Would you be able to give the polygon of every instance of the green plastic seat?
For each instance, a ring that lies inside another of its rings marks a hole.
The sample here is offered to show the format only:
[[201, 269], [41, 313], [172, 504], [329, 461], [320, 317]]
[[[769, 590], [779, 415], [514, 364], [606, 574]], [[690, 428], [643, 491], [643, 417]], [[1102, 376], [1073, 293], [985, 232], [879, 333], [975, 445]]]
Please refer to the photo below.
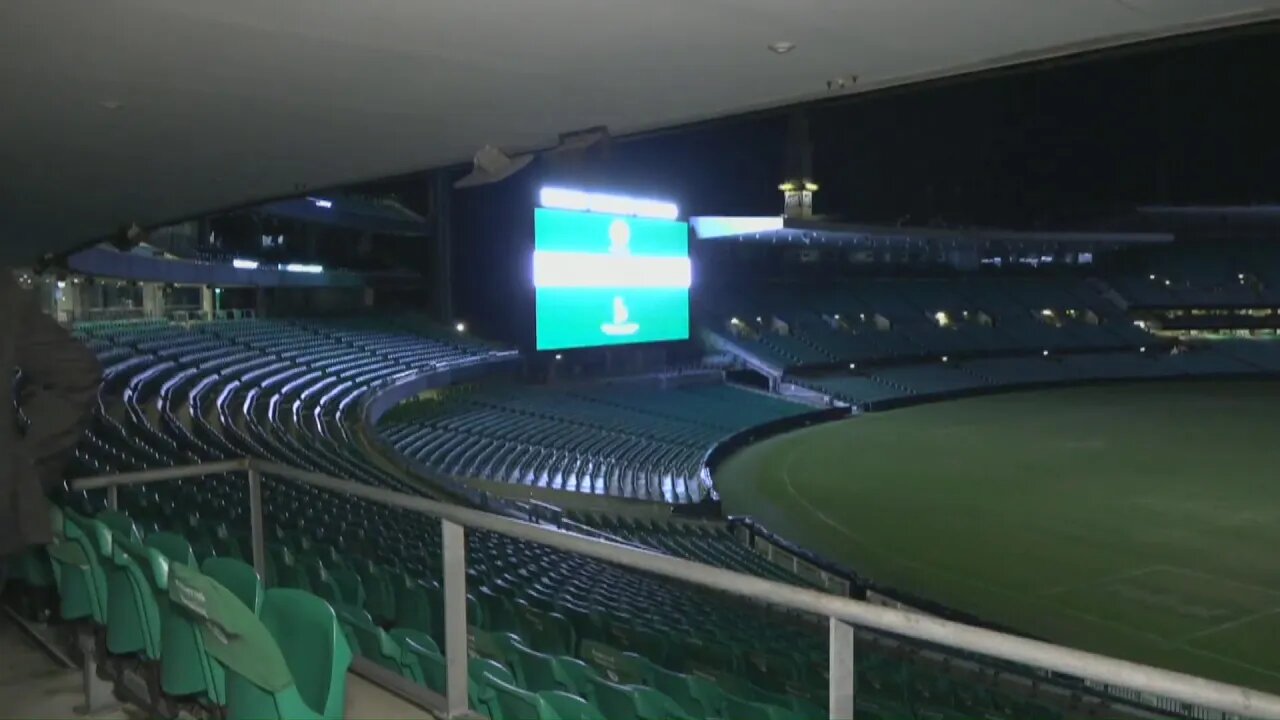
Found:
[[754, 702], [730, 695], [725, 695], [725, 716], [747, 720], [800, 720], [801, 716], [790, 709], [777, 706]]
[[493, 692], [489, 695], [488, 714], [493, 720], [559, 720], [558, 716], [545, 706], [537, 694], [523, 690], [490, 674], [486, 673], [480, 677], [480, 681]]
[[59, 594], [59, 615], [66, 621], [89, 621], [104, 626], [107, 621], [107, 582], [103, 559], [109, 551], [111, 539], [110, 531], [101, 524], [92, 525], [88, 519], [69, 510], [54, 514], [54, 535], [49, 550]]
[[511, 671], [504, 665], [492, 659], [473, 657], [468, 659], [468, 675], [478, 680], [487, 674], [507, 683], [514, 684], [515, 678]]
[[569, 655], [575, 653], [577, 648], [577, 637], [573, 626], [563, 615], [543, 612], [525, 605], [517, 604], [515, 608], [515, 617], [520, 635], [528, 646], [541, 652], [556, 655]]
[[297, 589], [279, 588], [266, 591], [259, 618], [225, 587], [197, 572], [185, 572], [175, 565], [170, 587], [172, 600], [185, 606], [200, 618], [201, 631], [208, 652], [227, 667], [227, 717], [231, 720], [256, 720], [280, 718], [342, 718], [345, 707], [345, 677], [351, 661], [351, 653], [332, 608], [320, 598]]
[[403, 652], [400, 646], [383, 630], [374, 624], [368, 613], [361, 609], [344, 605], [338, 605], [334, 607], [340, 622], [348, 632], [348, 637], [354, 637], [354, 647], [361, 656], [397, 674], [404, 674]]
[[428, 635], [422, 631], [410, 628], [394, 628], [389, 634], [401, 651], [401, 675], [440, 694], [444, 694], [446, 690], [446, 667], [445, 662], [436, 642]]
[[343, 603], [342, 596], [338, 588], [338, 584], [321, 558], [311, 555], [299, 556], [298, 562], [303, 571], [306, 581], [307, 589], [314, 594], [334, 605]]
[[305, 573], [291, 549], [278, 543], [269, 543], [267, 547], [269, 562], [267, 584], [273, 587], [288, 587], [309, 590], [310, 584]]
[[513, 671], [520, 686], [535, 691], [559, 691], [571, 689], [571, 684], [561, 676], [556, 666], [556, 659], [552, 656], [531, 650], [519, 645], [513, 651]]
[[416, 580], [407, 575], [401, 575], [395, 587], [396, 625], [420, 630], [434, 637], [443, 637], [443, 610], [439, 590], [426, 581]]
[[194, 568], [195, 560], [192, 548], [182, 536], [173, 533], [159, 532], [148, 536], [144, 544], [117, 534], [113, 543], [113, 563], [117, 572], [109, 577], [127, 580], [127, 589], [120, 594], [110, 596], [107, 635], [108, 650], [112, 652], [132, 652], [136, 636], [141, 638], [141, 652], [144, 659], [159, 661], [162, 647], [162, 621], [168, 610], [168, 576], [171, 563], [180, 563]]
[[[161, 687], [167, 694], [180, 697], [202, 695], [215, 705], [223, 707], [226, 703], [225, 669], [207, 651], [198, 618], [184, 605], [170, 601], [164, 611], [162, 626]], [[261, 582], [252, 566], [233, 558], [212, 557], [204, 561], [200, 569], [201, 573], [224, 588], [256, 615], [260, 610], [264, 591]]]
[[645, 659], [633, 653], [626, 653], [611, 646], [592, 640], [584, 640], [581, 645], [579, 654], [582, 659], [600, 671], [601, 675], [612, 682], [623, 684], [637, 684], [654, 685], [653, 666]]
[[563, 656], [556, 656], [555, 661], [556, 674], [568, 687], [571, 692], [590, 701], [594, 701], [594, 681], [600, 679], [598, 674], [587, 664], [579, 660]]
[[437, 655], [442, 655], [438, 645], [434, 639], [426, 633], [416, 629], [395, 627], [389, 631], [390, 638], [403, 648], [409, 643], [415, 644]]
[[508, 633], [487, 632], [473, 626], [468, 628], [468, 646], [470, 654], [495, 660], [507, 666], [512, 668], [515, 653], [514, 648], [523, 645], [516, 635]]
[[703, 679], [670, 671], [662, 668], [652, 667], [652, 686], [675, 701], [685, 712], [696, 717], [722, 717], [724, 713], [724, 696], [714, 684]]
[[336, 586], [338, 595], [341, 602], [349, 606], [362, 607], [367, 607], [367, 596], [361, 576], [353, 569], [345, 565], [327, 565], [326, 568], [329, 572]]
[[558, 720], [606, 720], [604, 715], [594, 706], [582, 698], [565, 692], [557, 691], [544, 691], [537, 694], [546, 707], [550, 709]]
[[598, 709], [611, 720], [660, 720], [681, 719], [692, 720], [677, 703], [655, 689], [634, 685], [619, 685], [600, 678], [592, 679], [594, 701]]
[[365, 558], [360, 558], [354, 568], [361, 581], [366, 597], [364, 607], [379, 624], [392, 623], [396, 618], [395, 590], [391, 577], [387, 570]]
[[106, 509], [98, 513], [94, 519], [103, 524], [112, 531], [132, 540], [141, 541], [142, 534], [137, 524], [125, 513], [118, 510]]

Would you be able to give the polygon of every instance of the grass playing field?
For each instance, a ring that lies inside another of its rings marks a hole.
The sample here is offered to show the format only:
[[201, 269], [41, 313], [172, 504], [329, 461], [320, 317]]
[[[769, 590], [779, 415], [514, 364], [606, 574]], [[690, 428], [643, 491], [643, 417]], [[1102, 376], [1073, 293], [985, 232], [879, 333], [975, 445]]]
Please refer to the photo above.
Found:
[[776, 532], [883, 583], [1056, 642], [1273, 691], [1280, 691], [1280, 383], [1187, 382], [1075, 388], [971, 398], [863, 416], [775, 437], [734, 455], [715, 476], [727, 512], [751, 515]]

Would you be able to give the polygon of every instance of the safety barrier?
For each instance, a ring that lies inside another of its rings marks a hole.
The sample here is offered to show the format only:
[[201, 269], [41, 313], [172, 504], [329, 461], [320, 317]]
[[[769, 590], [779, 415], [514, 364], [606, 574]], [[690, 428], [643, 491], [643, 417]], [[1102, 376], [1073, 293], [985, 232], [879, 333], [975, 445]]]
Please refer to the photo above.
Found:
[[[426, 703], [441, 703], [433, 708], [452, 718], [468, 713], [467, 684], [466, 529], [485, 530], [686, 583], [825, 618], [829, 628], [829, 711], [831, 718], [854, 718], [855, 626], [1067, 675], [1241, 716], [1280, 719], [1280, 696], [991, 630], [804, 588], [476, 510], [370, 486], [255, 459], [241, 459], [81, 479], [70, 484], [73, 490], [106, 489], [110, 506], [118, 506], [118, 487], [230, 473], [244, 473], [248, 487], [253, 565], [261, 577], [266, 577], [265, 539], [262, 500], [262, 479], [287, 480], [438, 518], [442, 526], [444, 618], [447, 693], [444, 699], [425, 692]], [[390, 677], [385, 681], [401, 694], [415, 692]], [[373, 670], [375, 681], [383, 678]]]

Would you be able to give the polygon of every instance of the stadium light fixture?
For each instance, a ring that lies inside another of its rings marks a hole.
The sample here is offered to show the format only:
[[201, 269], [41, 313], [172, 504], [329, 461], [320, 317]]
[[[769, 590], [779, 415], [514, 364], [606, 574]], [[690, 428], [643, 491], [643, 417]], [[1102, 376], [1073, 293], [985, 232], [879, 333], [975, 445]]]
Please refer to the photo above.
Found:
[[1156, 275], [1155, 274], [1151, 274], [1150, 276], [1149, 274], [1149, 279], [1153, 281], [1157, 279]]
[[679, 207], [674, 203], [665, 201], [630, 197], [621, 195], [598, 193], [555, 187], [545, 187], [540, 190], [539, 199], [541, 207], [643, 217], [667, 220], [675, 220], [679, 215]]
[[840, 320], [841, 319], [841, 315], [839, 313], [835, 313], [832, 317], [836, 320]]
[[740, 320], [736, 317], [732, 317], [729, 321], [731, 325], [737, 325], [741, 324]]
[[948, 363], [949, 361], [949, 356], [944, 355], [941, 358], [942, 363]]
[[280, 266], [280, 269], [289, 272], [296, 273], [319, 274], [323, 272], [323, 266], [315, 264], [288, 263]]
[[1046, 350], [1043, 350], [1042, 354], [1044, 357], [1048, 357], [1050, 355], [1050, 351], [1048, 349], [1044, 349]]
[[856, 363], [849, 363], [849, 369], [854, 371], [857, 367]]
[[316, 207], [324, 209], [331, 209], [333, 204], [332, 201], [320, 198], [307, 198], [311, 200]]
[[762, 316], [757, 316], [757, 322], [762, 324], [763, 323], [763, 319]]
[[1147, 352], [1147, 348], [1146, 346], [1142, 346], [1140, 349], [1141, 354], [1142, 353], [1146, 353]]
[[559, 361], [563, 359], [563, 355], [559, 353], [558, 352], [555, 356], [555, 361]]
[[455, 331], [461, 334], [466, 332], [466, 327], [465, 323], [460, 321], [455, 324]]
[[232, 262], [233, 267], [237, 269], [250, 270], [256, 270], [259, 266], [259, 262], [254, 260], [235, 258]]

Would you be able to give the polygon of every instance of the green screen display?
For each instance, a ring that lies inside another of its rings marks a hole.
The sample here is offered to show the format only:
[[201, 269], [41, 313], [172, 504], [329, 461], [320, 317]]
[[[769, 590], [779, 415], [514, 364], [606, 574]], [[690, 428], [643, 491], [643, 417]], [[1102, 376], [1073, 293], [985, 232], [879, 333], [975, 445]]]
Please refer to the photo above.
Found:
[[689, 337], [689, 289], [691, 281], [687, 224], [682, 222], [538, 207], [535, 211], [535, 246], [533, 262], [536, 314], [536, 348], [546, 350], [680, 340]]

